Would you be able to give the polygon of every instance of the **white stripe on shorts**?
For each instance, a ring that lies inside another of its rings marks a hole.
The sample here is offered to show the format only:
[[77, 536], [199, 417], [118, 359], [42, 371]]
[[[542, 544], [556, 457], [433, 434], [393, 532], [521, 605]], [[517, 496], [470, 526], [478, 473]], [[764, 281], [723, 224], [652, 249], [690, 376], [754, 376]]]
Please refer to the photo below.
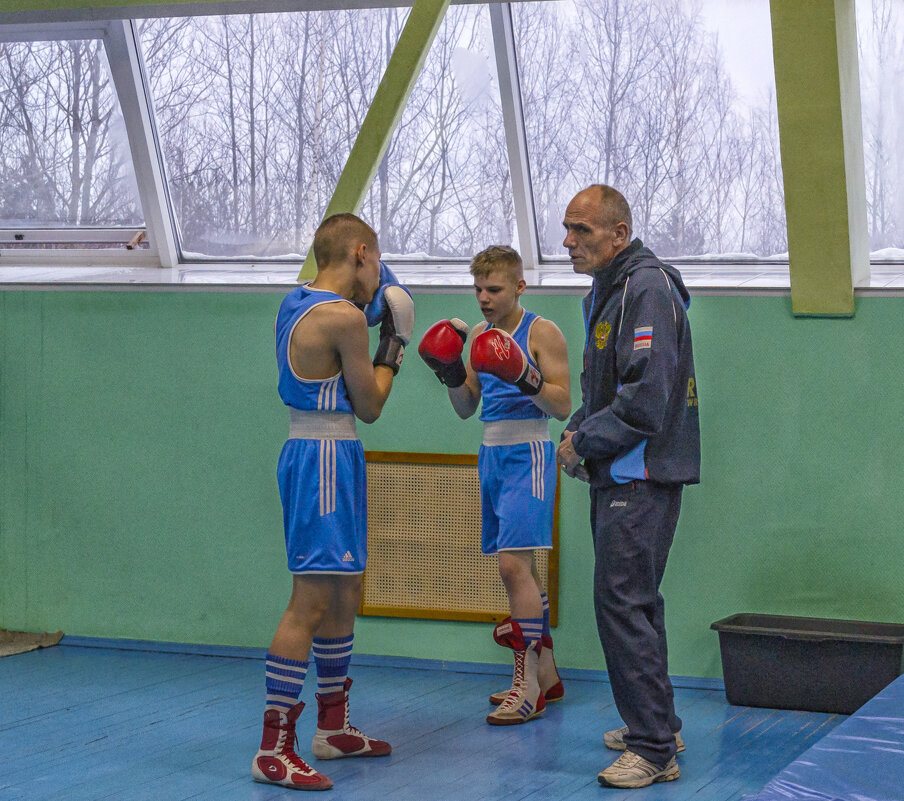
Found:
[[545, 490], [544, 482], [545, 466], [545, 451], [542, 442], [536, 441], [530, 442], [532, 462], [532, 495], [540, 500], [544, 500]]
[[336, 507], [336, 445], [334, 440], [320, 440], [320, 489], [319, 500], [321, 517], [334, 512]]
[[336, 496], [337, 474], [337, 457], [336, 442], [331, 440], [332, 469], [331, 492], [331, 512], [336, 511]]

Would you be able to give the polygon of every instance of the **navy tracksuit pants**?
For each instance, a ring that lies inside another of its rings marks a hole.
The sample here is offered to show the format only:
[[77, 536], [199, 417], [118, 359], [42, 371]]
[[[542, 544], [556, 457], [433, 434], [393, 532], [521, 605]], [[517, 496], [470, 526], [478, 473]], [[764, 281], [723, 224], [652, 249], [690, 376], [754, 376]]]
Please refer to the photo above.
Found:
[[629, 731], [625, 738], [627, 749], [662, 767], [675, 753], [674, 733], [680, 731], [681, 723], [674, 710], [673, 690], [669, 677], [663, 598], [659, 590], [680, 512], [682, 485], [663, 485], [645, 481], [637, 481], [622, 485], [591, 490], [591, 520], [595, 553], [594, 600], [598, 629], [616, 706]]

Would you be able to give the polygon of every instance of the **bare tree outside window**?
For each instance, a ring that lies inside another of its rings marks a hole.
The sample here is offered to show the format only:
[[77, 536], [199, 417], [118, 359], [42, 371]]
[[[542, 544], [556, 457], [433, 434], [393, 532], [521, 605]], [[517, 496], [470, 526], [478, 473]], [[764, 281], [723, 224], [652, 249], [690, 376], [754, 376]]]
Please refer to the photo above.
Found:
[[145, 20], [139, 29], [148, 75], [148, 81], [167, 169], [168, 183], [183, 252], [188, 256], [239, 257], [303, 257], [332, 194], [408, 13], [407, 9], [339, 10], [335, 11]]
[[[565, 0], [513, 5], [513, 16], [541, 250], [547, 256], [562, 255], [561, 218], [568, 200], [578, 189], [591, 183], [608, 183], [620, 188], [633, 206], [636, 234], [665, 258], [738, 253], [749, 258], [778, 255], [787, 249], [773, 79], [772, 90], [754, 98], [740, 99], [713, 20], [720, 3], [683, 0]], [[768, 26], [768, 2], [744, 2], [746, 10], [762, 14]], [[769, 39], [748, 45], [772, 53]]]
[[[782, 259], [787, 248], [767, 0], [560, 0], [512, 5], [538, 237], [544, 257], [561, 256], [561, 214], [573, 193], [590, 182], [609, 182], [623, 190], [634, 208], [636, 233], [666, 258]], [[143, 20], [138, 30], [182, 253], [190, 258], [303, 258], [326, 208], [406, 19], [405, 8]], [[487, 5], [450, 6], [361, 211], [378, 228], [384, 252], [414, 259], [465, 259], [489, 243], [517, 243], [511, 183]], [[0, 228], [9, 229], [127, 227], [144, 225], [125, 130], [101, 41], [0, 42]], [[857, 0], [857, 15], [869, 234], [873, 260], [904, 260], [904, 7], [899, 0]]]
[[[787, 250], [767, 0], [564, 0], [514, 4], [513, 14], [533, 191], [542, 254], [561, 256], [561, 214], [570, 196], [587, 183], [602, 181], [621, 187], [633, 205], [637, 234], [665, 257], [781, 258]], [[360, 10], [145, 21], [140, 31], [183, 250], [212, 257], [301, 257], [327, 204], [405, 19], [403, 10]], [[512, 192], [486, 5], [450, 6], [361, 211], [375, 224], [385, 252], [417, 258], [465, 258], [490, 242], [516, 242]], [[878, 81], [900, 65], [901, 34], [894, 0], [859, 3], [861, 35], [868, 16], [876, 46], [861, 54], [872, 248], [893, 245], [900, 232], [899, 129], [887, 112], [901, 102], [903, 81]]]
[[97, 39], [50, 42], [0, 43], [0, 187], [0, 228], [71, 228], [105, 226], [140, 226], [143, 221], [125, 130], [102, 45]]
[[[173, 205], [184, 253], [214, 257], [303, 257], [334, 189], [404, 23], [405, 9], [359, 10], [152, 20], [141, 22], [140, 33]], [[361, 212], [378, 229], [384, 253], [466, 258], [490, 242], [511, 243], [515, 237], [513, 203], [487, 6], [452, 6], [447, 13]]]
[[860, 0], [856, 5], [859, 47], [860, 81], [869, 239], [873, 260], [904, 260], [904, 5], [898, 0]]
[[488, 8], [484, 6], [451, 6], [446, 14], [365, 203], [362, 213], [376, 224], [384, 253], [466, 259], [489, 244], [512, 244], [516, 239], [513, 201]]

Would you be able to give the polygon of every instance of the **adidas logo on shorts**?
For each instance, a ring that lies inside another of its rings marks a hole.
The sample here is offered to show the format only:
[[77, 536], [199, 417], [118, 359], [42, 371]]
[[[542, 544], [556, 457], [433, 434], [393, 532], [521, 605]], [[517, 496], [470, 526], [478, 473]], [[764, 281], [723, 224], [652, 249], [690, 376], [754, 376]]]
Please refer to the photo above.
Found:
[[344, 562], [351, 562], [355, 561], [354, 558], [350, 552], [351, 551], [346, 551], [346, 552], [342, 558], [343, 563]]

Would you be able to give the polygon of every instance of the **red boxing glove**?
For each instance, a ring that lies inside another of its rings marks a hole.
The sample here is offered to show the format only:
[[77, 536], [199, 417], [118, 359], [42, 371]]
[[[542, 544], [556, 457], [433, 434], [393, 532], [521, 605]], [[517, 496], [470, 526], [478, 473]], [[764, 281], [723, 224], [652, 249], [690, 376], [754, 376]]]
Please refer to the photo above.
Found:
[[450, 320], [441, 320], [429, 328], [420, 342], [418, 350], [420, 356], [435, 373], [441, 382], [451, 388], [459, 387], [465, 382], [467, 375], [462, 358], [463, 348], [470, 329], [463, 321], [456, 318]]
[[476, 337], [472, 344], [470, 357], [471, 365], [475, 371], [489, 373], [507, 383], [514, 384], [524, 395], [536, 395], [542, 387], [543, 379], [539, 370], [528, 363], [527, 357], [512, 337], [505, 332], [498, 329], [489, 329]]

